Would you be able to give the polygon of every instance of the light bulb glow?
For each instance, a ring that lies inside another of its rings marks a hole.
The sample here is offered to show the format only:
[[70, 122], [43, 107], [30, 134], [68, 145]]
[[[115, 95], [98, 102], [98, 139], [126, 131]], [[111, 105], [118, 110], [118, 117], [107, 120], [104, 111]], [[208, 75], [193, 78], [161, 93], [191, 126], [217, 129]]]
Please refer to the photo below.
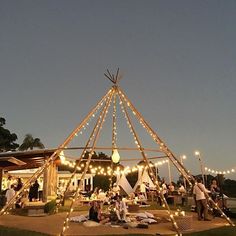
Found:
[[113, 150], [112, 159], [113, 163], [118, 163], [120, 160], [120, 156], [117, 149], [115, 149]]

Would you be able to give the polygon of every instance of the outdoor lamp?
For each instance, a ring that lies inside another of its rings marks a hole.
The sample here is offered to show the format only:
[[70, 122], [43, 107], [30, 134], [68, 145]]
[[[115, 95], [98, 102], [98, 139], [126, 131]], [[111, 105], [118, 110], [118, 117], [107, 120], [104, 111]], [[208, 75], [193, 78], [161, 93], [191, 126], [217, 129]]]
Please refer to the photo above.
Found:
[[117, 149], [113, 149], [112, 158], [113, 163], [115, 163], [115, 164], [119, 162], [120, 160], [120, 156]]

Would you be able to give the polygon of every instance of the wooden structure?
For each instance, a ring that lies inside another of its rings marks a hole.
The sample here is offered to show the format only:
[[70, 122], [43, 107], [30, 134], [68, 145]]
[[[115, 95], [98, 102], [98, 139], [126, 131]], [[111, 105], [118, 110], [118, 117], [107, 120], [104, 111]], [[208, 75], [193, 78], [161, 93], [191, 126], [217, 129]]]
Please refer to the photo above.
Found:
[[[29, 169], [38, 168], [42, 167], [49, 157], [54, 153], [55, 149], [45, 149], [41, 150], [24, 151], [18, 152], [10, 152], [0, 153], [0, 168], [1, 172], [0, 179], [0, 185], [2, 189], [2, 182], [3, 172], [6, 172], [16, 170], [24, 170]], [[54, 195], [56, 194], [57, 182], [57, 166], [55, 162], [51, 162], [48, 168], [44, 170], [43, 177], [44, 177], [43, 188], [43, 201], [46, 202], [48, 197], [49, 196]]]

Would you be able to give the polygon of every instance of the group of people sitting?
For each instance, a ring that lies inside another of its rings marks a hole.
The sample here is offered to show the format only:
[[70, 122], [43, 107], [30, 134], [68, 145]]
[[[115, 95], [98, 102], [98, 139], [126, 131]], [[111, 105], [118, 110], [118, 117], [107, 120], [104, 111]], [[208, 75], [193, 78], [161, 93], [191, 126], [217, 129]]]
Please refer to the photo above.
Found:
[[101, 208], [102, 204], [101, 202], [94, 200], [91, 203], [89, 211], [89, 220], [91, 220], [97, 222], [101, 224], [104, 224], [112, 220], [113, 221], [117, 221], [120, 223], [128, 222], [127, 221], [126, 217], [127, 213], [127, 207], [125, 202], [120, 195], [117, 195], [111, 202], [111, 203], [109, 207], [109, 214], [102, 214]]

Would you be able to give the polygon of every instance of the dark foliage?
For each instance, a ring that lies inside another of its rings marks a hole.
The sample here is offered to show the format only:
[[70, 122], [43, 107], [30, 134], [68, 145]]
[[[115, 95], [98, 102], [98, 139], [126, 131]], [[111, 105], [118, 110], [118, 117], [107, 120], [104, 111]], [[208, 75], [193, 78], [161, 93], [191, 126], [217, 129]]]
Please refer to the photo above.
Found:
[[16, 151], [14, 150], [20, 146], [15, 142], [17, 139], [17, 135], [14, 133], [12, 133], [7, 129], [2, 126], [5, 126], [6, 122], [6, 120], [4, 118], [0, 117], [0, 152], [12, 151]]

